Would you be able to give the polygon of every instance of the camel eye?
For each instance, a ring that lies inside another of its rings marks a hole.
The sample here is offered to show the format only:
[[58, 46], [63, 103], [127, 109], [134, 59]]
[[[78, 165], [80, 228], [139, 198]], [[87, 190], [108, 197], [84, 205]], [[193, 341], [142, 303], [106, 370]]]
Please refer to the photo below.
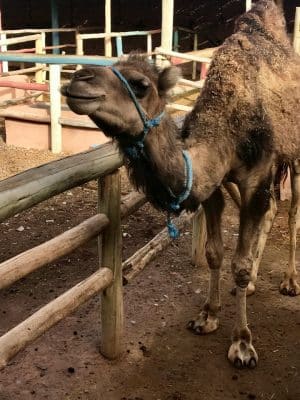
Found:
[[149, 81], [144, 78], [142, 79], [137, 79], [139, 80], [133, 79], [129, 79], [128, 82], [130, 86], [137, 98], [141, 98], [145, 97], [145, 96], [148, 91], [150, 85]]

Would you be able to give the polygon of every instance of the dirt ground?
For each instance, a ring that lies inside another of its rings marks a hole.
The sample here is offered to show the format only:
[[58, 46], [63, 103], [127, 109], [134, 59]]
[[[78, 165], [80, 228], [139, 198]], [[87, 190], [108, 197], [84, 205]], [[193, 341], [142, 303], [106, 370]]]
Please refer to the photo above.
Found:
[[[222, 277], [223, 294], [220, 329], [215, 333], [207, 336], [195, 336], [186, 329], [186, 322], [196, 314], [203, 303], [207, 292], [208, 269], [194, 267], [190, 262], [191, 244], [191, 227], [184, 230], [181, 237], [159, 256], [130, 284], [124, 287], [125, 317], [124, 352], [118, 361], [108, 361], [99, 354], [99, 296], [95, 297], [18, 354], [0, 373], [0, 400], [62, 400], [255, 400], [300, 400], [300, 297], [292, 298], [280, 296], [278, 287], [288, 258], [287, 203], [282, 203], [263, 258], [256, 294], [248, 299], [248, 316], [259, 358], [258, 367], [254, 370], [235, 370], [226, 359], [235, 312], [234, 298], [229, 294], [232, 284], [230, 269], [230, 260], [237, 236], [237, 212], [229, 200], [224, 217], [223, 228], [226, 252]], [[94, 214], [96, 210], [96, 198], [95, 185], [89, 184], [60, 195], [0, 224], [0, 262], [51, 238]], [[1, 335], [45, 304], [97, 270], [97, 254], [96, 241], [94, 240], [73, 253], [41, 269], [0, 293]], [[145, 206], [123, 223], [124, 260], [164, 227], [164, 217], [149, 206]], [[11, 148], [0, 145], [0, 179], [54, 158], [51, 153]], [[122, 192], [128, 192], [126, 181]]]

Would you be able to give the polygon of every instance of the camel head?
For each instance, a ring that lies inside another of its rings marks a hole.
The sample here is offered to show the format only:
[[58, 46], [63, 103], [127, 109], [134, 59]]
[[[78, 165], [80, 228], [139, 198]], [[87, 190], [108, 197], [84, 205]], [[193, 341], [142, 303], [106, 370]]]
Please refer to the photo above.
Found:
[[107, 136], [119, 139], [123, 136], [137, 137], [144, 130], [144, 124], [141, 115], [141, 111], [147, 119], [151, 119], [162, 113], [165, 107], [168, 93], [175, 85], [179, 77], [179, 73], [177, 67], [168, 67], [160, 71], [144, 57], [137, 55], [131, 55], [125, 60], [120, 61], [112, 67], [88, 67], [75, 72], [70, 82], [61, 89], [62, 94], [66, 96], [68, 105], [75, 113], [88, 115]]

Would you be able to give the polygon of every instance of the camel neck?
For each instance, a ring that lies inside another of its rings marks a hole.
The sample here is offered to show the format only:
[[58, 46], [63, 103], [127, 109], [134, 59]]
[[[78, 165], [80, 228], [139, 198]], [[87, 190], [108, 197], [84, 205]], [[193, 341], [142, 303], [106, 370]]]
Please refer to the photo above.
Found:
[[184, 148], [183, 143], [180, 138], [178, 128], [173, 120], [167, 115], [166, 116], [159, 127], [150, 131], [145, 142], [145, 148], [152, 166], [153, 170], [172, 191], [173, 193], [177, 194], [182, 192], [184, 186], [185, 176], [185, 162], [183, 158], [182, 152]]
[[[178, 139], [179, 137], [176, 125], [172, 119], [167, 116], [163, 118], [159, 127], [151, 129], [144, 141], [143, 151], [139, 157], [127, 157], [127, 166], [130, 178], [135, 186], [145, 192], [152, 203], [158, 208], [169, 211], [170, 205], [174, 199], [173, 193], [176, 197], [184, 192], [186, 185], [186, 167], [182, 152], [183, 148], [183, 144]], [[120, 142], [121, 149], [126, 151]]]

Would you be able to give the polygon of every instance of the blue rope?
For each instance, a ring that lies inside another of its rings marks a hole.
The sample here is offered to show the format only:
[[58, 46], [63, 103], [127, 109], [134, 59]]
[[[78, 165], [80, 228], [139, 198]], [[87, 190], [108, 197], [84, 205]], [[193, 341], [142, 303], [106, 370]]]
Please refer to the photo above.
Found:
[[182, 152], [185, 163], [185, 178], [184, 185], [185, 189], [179, 196], [175, 196], [169, 188], [170, 195], [173, 197], [173, 201], [169, 205], [170, 210], [168, 211], [167, 220], [167, 226], [169, 235], [173, 240], [179, 237], [180, 233], [179, 231], [171, 219], [171, 212], [177, 212], [180, 208], [180, 204], [188, 198], [192, 189], [193, 177], [192, 161], [189, 154], [185, 149]]
[[[132, 159], [138, 159], [142, 156], [146, 157], [144, 150], [144, 142], [147, 135], [151, 128], [156, 127], [159, 125], [164, 115], [164, 112], [151, 119], [148, 119], [128, 82], [118, 69], [111, 67], [114, 74], [118, 77], [125, 87], [129, 94], [139, 114], [144, 126], [142, 134], [132, 145], [128, 146], [124, 149], [125, 155]], [[168, 208], [167, 221], [167, 225], [169, 236], [173, 239], [178, 238], [180, 234], [179, 231], [171, 219], [171, 212], [177, 212], [180, 208], [180, 204], [189, 197], [191, 191], [193, 180], [192, 162], [189, 154], [185, 149], [182, 152], [185, 163], [185, 172], [184, 191], [178, 196], [174, 195], [170, 188], [168, 190], [170, 195], [173, 199]]]
[[131, 145], [124, 149], [126, 155], [131, 158], [136, 159], [139, 157], [139, 154], [143, 153], [144, 141], [147, 135], [151, 128], [159, 126], [160, 123], [164, 115], [164, 111], [152, 119], [148, 119], [142, 108], [139, 103], [131, 87], [126, 79], [119, 70], [112, 66], [111, 69], [116, 76], [118, 77], [125, 87], [129, 94], [137, 110], [142, 121], [144, 126], [141, 138], [140, 138]]

